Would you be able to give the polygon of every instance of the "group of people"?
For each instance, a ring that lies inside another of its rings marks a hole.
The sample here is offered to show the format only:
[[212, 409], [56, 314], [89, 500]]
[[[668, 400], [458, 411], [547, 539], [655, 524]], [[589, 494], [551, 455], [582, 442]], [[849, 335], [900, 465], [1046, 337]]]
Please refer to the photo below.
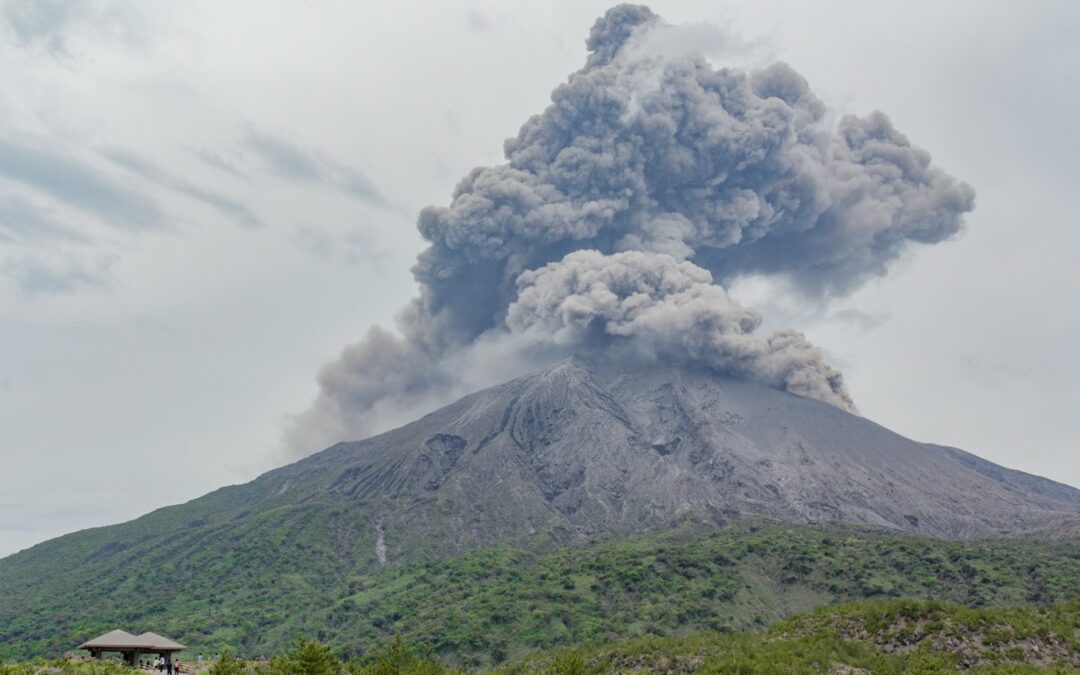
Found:
[[181, 665], [179, 659], [171, 659], [164, 657], [159, 657], [154, 660], [153, 665], [154, 669], [160, 672], [164, 672], [168, 675], [179, 675], [181, 672]]

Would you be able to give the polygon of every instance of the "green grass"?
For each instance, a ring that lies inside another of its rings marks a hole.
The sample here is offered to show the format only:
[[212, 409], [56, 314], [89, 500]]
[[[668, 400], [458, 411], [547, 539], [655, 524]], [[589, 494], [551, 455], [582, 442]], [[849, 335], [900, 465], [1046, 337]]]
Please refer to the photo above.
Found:
[[324, 642], [341, 658], [358, 658], [396, 634], [447, 663], [475, 669], [525, 657], [530, 652], [567, 645], [653, 636], [675, 638], [705, 631], [721, 634], [757, 631], [796, 612], [852, 600], [901, 598], [938, 599], [978, 608], [1059, 602], [1080, 597], [1080, 542], [953, 542], [871, 531], [743, 523], [712, 532], [675, 531], [614, 542], [595, 542], [544, 552], [499, 547], [447, 560], [421, 561], [383, 568], [370, 574], [349, 569], [325, 528], [311, 527], [299, 517], [285, 536], [223, 538], [210, 547], [185, 556], [165, 551], [149, 559], [132, 554], [125, 566], [100, 567], [101, 576], [58, 575], [45, 586], [0, 591], [0, 658], [15, 659], [60, 655], [85, 639], [115, 628], [163, 633], [188, 645], [188, 661], [193, 653], [215, 654], [226, 644], [247, 658], [268, 655], [301, 635]]
[[770, 626], [766, 632], [731, 635], [707, 633], [683, 637], [652, 637], [543, 652], [500, 668], [498, 672], [508, 675], [542, 672], [579, 675], [618, 672], [781, 673], [866, 672], [880, 674], [956, 672], [997, 673], [1075, 672], [1080, 665], [1080, 599], [1054, 605], [975, 609], [933, 601], [893, 600], [850, 604], [803, 613]]
[[108, 660], [96, 661], [79, 661], [63, 659], [37, 660], [13, 664], [5, 664], [0, 661], [0, 675], [133, 675], [140, 674], [145, 675], [145, 671], [130, 668], [120, 663]]
[[[872, 673], [881, 675], [956, 672], [1007, 674], [1076, 672], [1080, 665], [1080, 599], [1056, 604], [985, 608], [971, 608], [933, 600], [895, 599], [844, 604], [797, 614], [762, 631], [731, 634], [711, 632], [669, 637], [651, 636], [613, 642], [595, 641], [566, 648], [540, 651], [496, 668], [498, 675], [586, 675], [617, 672], [650, 673]], [[235, 660], [227, 650], [209, 667], [209, 675], [452, 675], [459, 673], [398, 637], [362, 656], [342, 662], [327, 645], [301, 638], [265, 662], [255, 663]], [[0, 667], [0, 675], [37, 675], [44, 672], [77, 675], [126, 675], [130, 671], [114, 664], [39, 662]]]

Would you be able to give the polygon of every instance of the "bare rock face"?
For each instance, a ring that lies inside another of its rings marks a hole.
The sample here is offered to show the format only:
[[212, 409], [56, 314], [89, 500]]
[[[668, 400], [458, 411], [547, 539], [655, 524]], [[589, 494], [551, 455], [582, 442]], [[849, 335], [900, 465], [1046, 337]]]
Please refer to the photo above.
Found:
[[872, 422], [829, 405], [757, 384], [724, 378], [711, 373], [574, 358], [546, 370], [470, 396], [399, 429], [359, 442], [343, 443], [256, 480], [259, 494], [277, 495], [285, 484], [306, 485], [300, 493], [330, 495], [380, 523], [390, 560], [420, 553], [443, 554], [502, 541], [525, 541], [542, 535], [557, 540], [592, 535], [621, 535], [664, 528], [687, 520], [716, 525], [742, 514], [757, 514], [799, 523], [845, 521], [951, 538], [1075, 531], [1080, 518], [1080, 490], [992, 464], [962, 451], [910, 441]]

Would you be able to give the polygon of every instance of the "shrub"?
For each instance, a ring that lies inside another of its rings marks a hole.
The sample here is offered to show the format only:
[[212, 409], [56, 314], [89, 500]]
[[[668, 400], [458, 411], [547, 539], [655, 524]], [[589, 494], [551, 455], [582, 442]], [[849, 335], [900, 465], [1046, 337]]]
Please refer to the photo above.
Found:
[[332, 653], [330, 647], [322, 644], [317, 641], [300, 638], [293, 643], [288, 651], [284, 654], [273, 657], [270, 662], [270, 675], [340, 675], [342, 668], [342, 664]]
[[443, 666], [437, 661], [429, 657], [422, 657], [407, 645], [398, 635], [381, 650], [363, 662], [351, 662], [346, 665], [346, 671], [352, 675], [440, 675], [459, 672], [448, 669]]
[[560, 653], [553, 659], [551, 671], [554, 675], [584, 675], [587, 671], [586, 664], [584, 658], [576, 651], [571, 651]]
[[243, 663], [234, 658], [231, 650], [227, 646], [221, 650], [217, 659], [209, 665], [209, 675], [241, 675], [245, 669]]

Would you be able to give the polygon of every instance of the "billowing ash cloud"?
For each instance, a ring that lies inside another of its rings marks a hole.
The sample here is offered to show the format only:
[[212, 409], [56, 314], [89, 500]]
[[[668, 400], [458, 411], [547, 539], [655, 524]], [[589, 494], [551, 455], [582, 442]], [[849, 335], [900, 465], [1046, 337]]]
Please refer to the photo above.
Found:
[[578, 251], [536, 270], [525, 272], [518, 277], [518, 299], [508, 308], [507, 323], [510, 331], [536, 341], [574, 347], [631, 341], [649, 356], [683, 364], [699, 364], [830, 403], [854, 412], [854, 405], [844, 387], [840, 373], [823, 362], [821, 352], [807, 342], [800, 332], [784, 331], [762, 338], [752, 334], [761, 325], [761, 315], [732, 301], [722, 287], [712, 284], [712, 274], [696, 265], [667, 255], [636, 251], [607, 255], [594, 251]]
[[[621, 5], [597, 21], [589, 36], [587, 64], [553, 92], [551, 105], [506, 142], [507, 164], [475, 169], [458, 184], [449, 206], [423, 209], [417, 226], [429, 245], [413, 269], [421, 294], [399, 317], [401, 336], [378, 330], [323, 369], [319, 399], [291, 430], [291, 444], [303, 453], [315, 450], [319, 443], [359, 436], [404, 420], [390, 411], [412, 414], [482, 382], [461, 373], [461, 362], [482, 363], [484, 350], [498, 350], [505, 363], [534, 363], [544, 342], [552, 355], [571, 346], [565, 338], [631, 340], [665, 358], [689, 360], [851, 408], [840, 378], [797, 333], [779, 333], [763, 340], [750, 335], [761, 319], [732, 303], [719, 286], [749, 274], [779, 277], [810, 298], [833, 298], [884, 272], [909, 243], [937, 244], [960, 231], [962, 215], [973, 207], [974, 190], [933, 166], [928, 153], [914, 146], [880, 113], [827, 123], [826, 109], [799, 74], [782, 62], [755, 72], [712, 67], [701, 57], [655, 47], [672, 43], [669, 27], [645, 7]], [[609, 307], [590, 304], [566, 283], [594, 276], [611, 280], [610, 294], [637, 284], [649, 287], [650, 309], [634, 320], [608, 315]], [[650, 286], [652, 275], [670, 267], [685, 284]], [[577, 324], [562, 306], [590, 307], [589, 331]], [[618, 255], [632, 250], [652, 254], [627, 258]]]

